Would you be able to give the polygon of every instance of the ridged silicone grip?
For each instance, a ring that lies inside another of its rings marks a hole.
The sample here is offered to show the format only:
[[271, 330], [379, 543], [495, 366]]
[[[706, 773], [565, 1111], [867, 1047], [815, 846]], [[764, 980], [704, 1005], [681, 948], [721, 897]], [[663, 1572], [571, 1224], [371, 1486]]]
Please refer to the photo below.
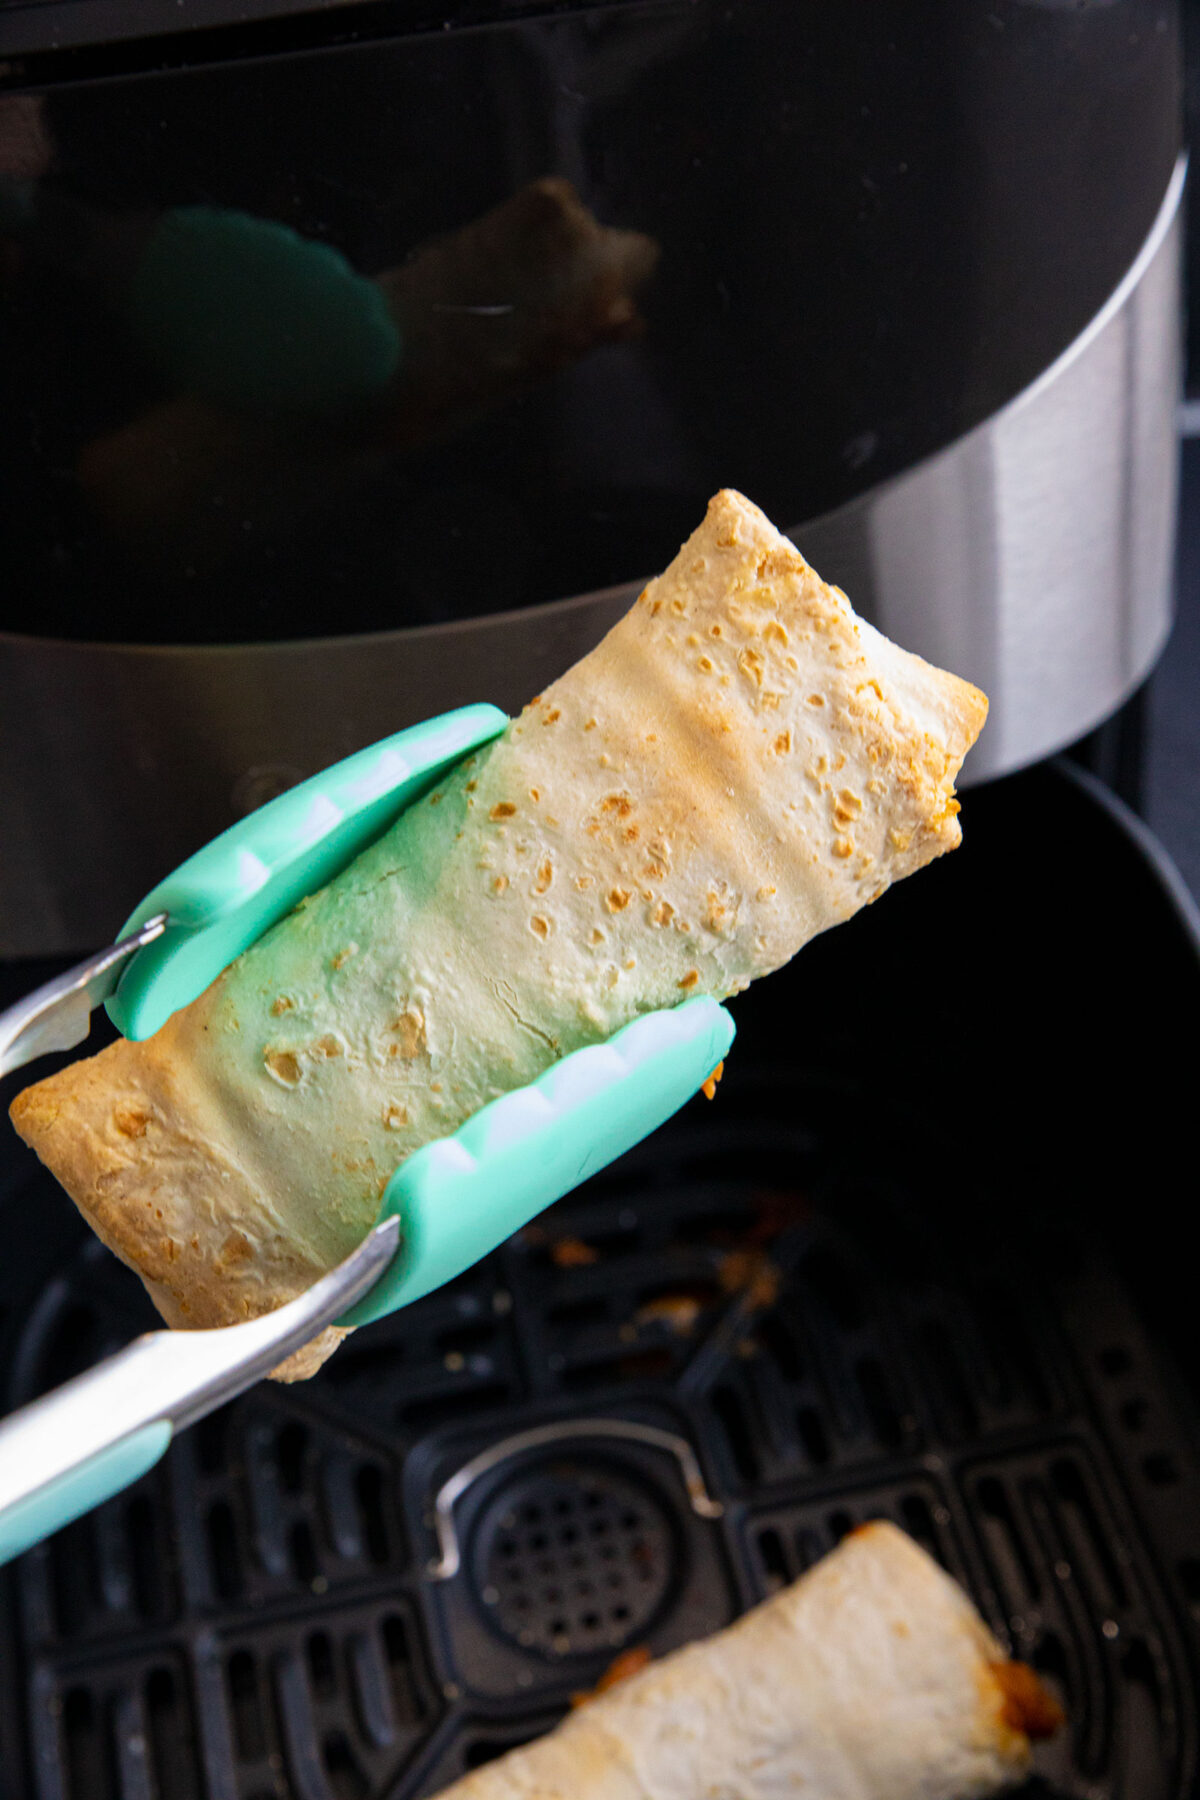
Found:
[[171, 1014], [190, 1003], [243, 951], [306, 896], [329, 881], [460, 758], [495, 737], [507, 725], [507, 716], [494, 706], [478, 704], [453, 711], [396, 734], [311, 777], [235, 824], [181, 865], [145, 898], [122, 929], [123, 938], [155, 914], [166, 913], [170, 922], [160, 938], [136, 953], [106, 1007], [125, 1037], [140, 1040], [153, 1035]]
[[399, 1168], [385, 1189], [381, 1216], [400, 1215], [404, 1246], [375, 1288], [340, 1322], [361, 1326], [423, 1296], [480, 1260], [541, 1211], [656, 1129], [693, 1095], [727, 1054], [736, 1030], [729, 1014], [712, 999], [703, 997], [637, 1019], [605, 1043], [570, 1054], [531, 1083], [485, 1106], [451, 1136], [424, 1146]]

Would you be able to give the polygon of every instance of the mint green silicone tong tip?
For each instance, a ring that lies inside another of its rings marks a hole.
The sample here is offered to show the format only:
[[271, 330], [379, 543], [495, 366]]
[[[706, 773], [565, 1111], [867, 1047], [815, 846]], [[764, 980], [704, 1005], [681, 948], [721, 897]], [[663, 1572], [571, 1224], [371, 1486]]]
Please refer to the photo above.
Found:
[[[568, 1054], [531, 1083], [488, 1104], [449, 1137], [429, 1143], [400, 1166], [385, 1189], [378, 1222], [362, 1246], [303, 1296], [261, 1319], [214, 1331], [151, 1333], [73, 1382], [0, 1423], [0, 1563], [134, 1481], [161, 1457], [173, 1433], [242, 1390], [328, 1324], [363, 1325], [421, 1297], [483, 1258], [547, 1206], [637, 1143], [686, 1103], [724, 1058], [734, 1038], [733, 1020], [715, 1000], [699, 998], [638, 1018], [604, 1043]], [[435, 718], [358, 753], [293, 788], [223, 833], [156, 887], [126, 923], [121, 942], [0, 1017], [0, 1073], [45, 1049], [81, 1041], [89, 1007], [105, 994], [113, 1021], [128, 1038], [148, 1037], [301, 900], [333, 877], [457, 762], [505, 729], [505, 714], [479, 704]]]

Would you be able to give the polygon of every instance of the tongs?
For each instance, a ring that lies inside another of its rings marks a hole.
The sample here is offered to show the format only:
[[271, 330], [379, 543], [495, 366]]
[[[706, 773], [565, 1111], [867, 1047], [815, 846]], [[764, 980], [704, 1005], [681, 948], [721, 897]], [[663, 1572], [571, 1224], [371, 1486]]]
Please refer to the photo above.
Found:
[[[485, 1106], [451, 1135], [425, 1145], [397, 1169], [384, 1191], [378, 1222], [352, 1254], [301, 1296], [254, 1321], [212, 1330], [152, 1332], [0, 1423], [0, 1564], [134, 1482], [161, 1458], [173, 1435], [245, 1390], [330, 1324], [362, 1326], [420, 1298], [477, 1262], [557, 1199], [656, 1129], [702, 1086], [729, 1050], [735, 1028], [725, 1009], [704, 996], [637, 1019], [604, 1043], [569, 1054], [528, 1085]], [[464, 707], [394, 735], [290, 789], [200, 850], [147, 896], [112, 945], [0, 1015], [0, 1076], [50, 1050], [72, 1048], [87, 1036], [91, 1010], [103, 1001], [117, 1028], [129, 1039], [147, 1038], [305, 896], [330, 880], [466, 754], [492, 740], [509, 722], [496, 707]]]

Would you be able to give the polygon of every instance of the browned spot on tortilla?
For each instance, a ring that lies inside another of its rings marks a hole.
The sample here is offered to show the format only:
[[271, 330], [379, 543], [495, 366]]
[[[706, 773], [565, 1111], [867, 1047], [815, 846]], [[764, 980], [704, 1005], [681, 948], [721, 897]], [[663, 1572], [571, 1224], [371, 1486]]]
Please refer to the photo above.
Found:
[[[720, 935], [725, 929], [732, 910], [716, 890], [710, 890], [706, 896], [704, 923], [708, 930]], [[736, 922], [736, 913], [733, 914]]]
[[605, 898], [605, 904], [610, 912], [615, 913], [627, 907], [632, 897], [630, 891], [624, 888], [614, 887]]
[[273, 1016], [280, 1016], [294, 1009], [295, 1001], [290, 996], [280, 995], [273, 1003], [270, 1010]]
[[228, 1233], [222, 1244], [214, 1265], [217, 1271], [222, 1272], [251, 1260], [254, 1254], [253, 1246], [247, 1236], [239, 1230], [234, 1229]]
[[266, 1065], [276, 1079], [286, 1086], [295, 1087], [301, 1079], [301, 1068], [297, 1057], [293, 1052], [281, 1050], [268, 1050], [264, 1057]]
[[418, 1056], [426, 1045], [426, 1025], [422, 1010], [417, 1005], [409, 1005], [392, 1024], [391, 1031], [396, 1034], [397, 1042], [389, 1048], [389, 1054], [398, 1055], [410, 1060]]
[[123, 1136], [130, 1138], [140, 1138], [144, 1136], [151, 1120], [151, 1115], [141, 1107], [131, 1104], [120, 1104], [114, 1108], [113, 1121], [116, 1130]]
[[678, 988], [685, 990], [689, 990], [697, 985], [700, 979], [698, 970], [694, 968], [686, 972], [684, 976], [677, 983]]

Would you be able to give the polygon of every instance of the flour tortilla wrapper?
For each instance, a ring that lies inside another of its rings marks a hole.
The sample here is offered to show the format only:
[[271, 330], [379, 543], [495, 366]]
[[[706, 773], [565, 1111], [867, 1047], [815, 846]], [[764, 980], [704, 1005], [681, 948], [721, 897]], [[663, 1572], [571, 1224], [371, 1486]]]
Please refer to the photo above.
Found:
[[1049, 1736], [1061, 1719], [1060, 1709], [1030, 1669], [1010, 1662], [965, 1595], [925, 1552], [889, 1523], [874, 1523], [853, 1533], [809, 1573], [727, 1629], [655, 1663], [581, 1707], [552, 1734], [484, 1766], [446, 1790], [440, 1800], [788, 1800], [978, 1800], [1021, 1780], [1029, 1769], [1031, 1737]]

